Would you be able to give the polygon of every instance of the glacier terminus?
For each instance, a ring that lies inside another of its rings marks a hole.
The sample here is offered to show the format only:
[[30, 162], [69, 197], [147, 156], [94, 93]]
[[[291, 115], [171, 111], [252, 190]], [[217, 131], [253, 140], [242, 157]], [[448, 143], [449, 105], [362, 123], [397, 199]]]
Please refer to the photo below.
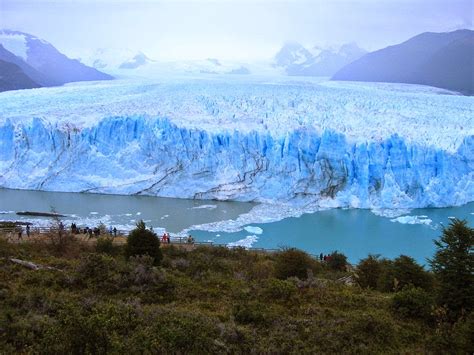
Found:
[[205, 79], [181, 78], [157, 80], [134, 79], [70, 84], [60, 87], [14, 91], [0, 93], [0, 187], [6, 188], [116, 194], [139, 194], [179, 198], [248, 201], [304, 206], [370, 208], [406, 208], [454, 206], [474, 201], [474, 99], [439, 89], [414, 85], [337, 82], [292, 78], [227, 79], [217, 76]]

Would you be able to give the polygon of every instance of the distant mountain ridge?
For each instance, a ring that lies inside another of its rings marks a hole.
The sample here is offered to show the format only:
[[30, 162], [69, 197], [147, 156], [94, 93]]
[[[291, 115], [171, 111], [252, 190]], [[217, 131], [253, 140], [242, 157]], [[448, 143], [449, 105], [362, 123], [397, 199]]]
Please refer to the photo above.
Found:
[[[20, 31], [4, 30], [0, 30], [0, 59], [6, 62], [11, 63], [20, 68], [21, 73], [29, 78], [39, 86], [53, 86], [75, 81], [108, 80], [113, 79], [113, 77], [81, 63], [77, 60], [69, 58], [57, 50], [54, 46], [47, 42], [32, 35]], [[16, 75], [20, 75], [16, 69], [15, 71]], [[8, 67], [13, 70], [13, 66]], [[20, 77], [17, 82], [21, 82]]]
[[460, 92], [469, 95], [474, 95], [474, 30], [458, 30], [453, 32], [441, 33], [426, 32], [416, 36], [400, 44], [369, 53], [344, 67], [333, 76], [332, 80], [406, 83], [427, 85]]
[[337, 49], [315, 47], [308, 49], [296, 42], [287, 42], [274, 57], [274, 65], [277, 67], [282, 67], [287, 75], [298, 76], [333, 76], [339, 69], [366, 54], [368, 52], [359, 47], [354, 43], [345, 44]]

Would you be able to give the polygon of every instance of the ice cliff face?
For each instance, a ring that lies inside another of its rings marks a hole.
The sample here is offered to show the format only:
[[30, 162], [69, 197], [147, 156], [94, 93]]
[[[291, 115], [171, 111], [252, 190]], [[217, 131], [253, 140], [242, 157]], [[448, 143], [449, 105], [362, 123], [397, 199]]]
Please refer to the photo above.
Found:
[[[400, 127], [398, 134], [385, 120], [359, 122], [371, 132], [377, 123], [380, 127], [378, 139], [363, 136], [356, 139], [349, 132], [343, 133], [335, 123], [324, 126], [307, 123], [294, 125], [292, 114], [288, 114], [287, 131], [283, 121], [277, 126], [260, 115], [249, 121], [263, 123], [245, 125], [247, 119], [239, 118], [242, 112], [219, 111], [225, 104], [203, 98], [191, 90], [189, 100], [202, 100], [202, 106], [192, 105], [176, 110], [175, 117], [169, 112], [158, 113], [146, 107], [134, 107], [136, 114], [112, 115], [113, 109], [119, 110], [121, 103], [101, 103], [101, 93], [97, 92], [96, 112], [103, 116], [99, 119], [95, 116], [72, 119], [80, 110], [78, 99], [67, 100], [73, 109], [59, 110], [59, 103], [65, 96], [82, 91], [73, 85], [57, 94], [59, 89], [45, 89], [0, 96], [4, 108], [0, 121], [0, 186], [10, 188], [131, 194], [141, 194], [188, 198], [251, 201], [271, 201], [339, 207], [391, 208], [458, 205], [474, 200], [474, 140], [471, 101], [467, 98], [422, 92], [399, 95], [395, 89], [381, 93], [370, 89], [366, 99], [370, 102], [375, 98], [370, 93], [389, 95], [391, 100], [398, 98], [412, 103], [415, 108], [411, 127]], [[438, 145], [424, 143], [433, 137], [417, 139], [404, 137], [402, 133], [417, 129], [421, 132], [428, 128], [421, 124], [426, 113], [419, 111], [417, 100], [426, 103], [426, 109], [433, 119], [431, 126], [451, 127], [451, 139], [442, 136]], [[449, 102], [464, 120], [464, 126], [454, 133], [451, 126], [456, 119], [447, 115], [445, 123], [436, 121], [440, 102]], [[19, 104], [26, 96], [38, 104], [47, 99], [59, 94], [46, 118], [38, 111], [22, 111]], [[309, 106], [322, 98], [310, 95], [303, 85], [301, 98]], [[339, 107], [334, 107], [341, 116], [354, 117], [361, 113], [351, 109], [348, 113]], [[196, 120], [183, 120], [184, 115], [182, 109], [196, 117], [202, 117], [202, 128]], [[279, 94], [270, 94], [263, 89], [259, 100], [279, 99]], [[166, 98], [152, 96], [162, 103], [152, 108], [165, 111]], [[230, 115], [229, 122], [218, 121], [219, 115]], [[127, 88], [129, 95], [135, 94], [139, 87]], [[142, 86], [141, 98], [151, 93]], [[216, 125], [210, 126], [211, 116], [216, 117]], [[213, 114], [204, 117], [201, 109]], [[330, 95], [333, 88], [323, 87]], [[191, 103], [182, 97], [184, 105]], [[379, 118], [388, 112], [379, 112]], [[345, 124], [353, 124], [347, 118]]]

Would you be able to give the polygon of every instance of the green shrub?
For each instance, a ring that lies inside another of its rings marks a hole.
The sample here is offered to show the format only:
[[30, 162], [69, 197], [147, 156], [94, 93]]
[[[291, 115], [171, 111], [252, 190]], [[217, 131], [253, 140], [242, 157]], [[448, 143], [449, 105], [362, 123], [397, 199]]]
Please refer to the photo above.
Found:
[[414, 318], [425, 320], [432, 320], [432, 312], [434, 305], [434, 297], [426, 291], [420, 288], [419, 288], [409, 286], [394, 294], [392, 301], [392, 307], [395, 313], [403, 317]]
[[265, 306], [259, 303], [244, 303], [242, 304], [238, 304], [234, 306], [233, 311], [233, 315], [236, 322], [242, 324], [249, 324], [258, 325], [264, 323], [266, 320], [265, 314], [264, 312]]
[[308, 254], [302, 251], [295, 248], [291, 248], [283, 250], [277, 253], [275, 257], [275, 276], [280, 279], [286, 279], [290, 277], [297, 277], [301, 279], [305, 279], [308, 274], [308, 270], [314, 269], [316, 261], [311, 258]]
[[398, 281], [398, 288], [402, 289], [406, 286], [412, 285], [412, 286], [421, 288], [425, 290], [431, 290], [433, 286], [433, 279], [430, 273], [428, 272], [411, 257], [402, 255], [394, 260], [393, 265], [394, 276]]
[[378, 284], [381, 273], [382, 273], [383, 265], [380, 260], [378, 255], [369, 255], [367, 258], [360, 260], [356, 270], [357, 274], [357, 282], [361, 287], [366, 288], [377, 289]]
[[100, 237], [97, 239], [96, 248], [96, 252], [110, 255], [114, 255], [115, 253], [115, 248], [113, 244], [113, 239], [105, 236], [106, 237]]
[[347, 266], [347, 257], [343, 254], [336, 251], [334, 251], [331, 255], [330, 253], [329, 259], [327, 262], [327, 264], [332, 270], [345, 271]]
[[416, 262], [413, 258], [403, 255], [402, 255], [392, 261], [386, 260], [381, 260], [381, 267], [382, 269], [378, 284], [378, 289], [385, 292], [394, 292], [401, 290], [405, 287], [408, 286], [418, 287], [428, 291], [433, 288], [433, 279], [432, 275]]
[[85, 287], [102, 292], [116, 292], [120, 287], [120, 281], [119, 266], [115, 259], [109, 256], [102, 254], [91, 253], [85, 257], [81, 258], [79, 263], [76, 268], [75, 279], [74, 277], [75, 283], [81, 287]]
[[127, 243], [125, 249], [125, 253], [128, 258], [133, 257], [131, 256], [147, 255], [153, 258], [155, 265], [159, 265], [162, 259], [162, 255], [158, 236], [152, 230], [146, 229], [145, 223], [142, 221], [138, 221], [135, 229], [131, 231], [127, 239]]

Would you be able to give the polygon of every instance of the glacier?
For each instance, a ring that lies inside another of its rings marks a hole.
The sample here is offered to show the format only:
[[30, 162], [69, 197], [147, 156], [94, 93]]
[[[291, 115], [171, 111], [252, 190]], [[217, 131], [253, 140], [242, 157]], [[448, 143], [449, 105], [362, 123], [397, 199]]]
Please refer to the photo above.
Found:
[[77, 83], [59, 87], [0, 93], [0, 187], [6, 188], [118, 194], [137, 194], [196, 199], [248, 201], [295, 206], [342, 207], [385, 209], [454, 206], [474, 201], [474, 99], [435, 88], [412, 85], [328, 82], [310, 79], [229, 78], [224, 75], [209, 79], [193, 78], [166, 80], [118, 80], [113, 82]]

